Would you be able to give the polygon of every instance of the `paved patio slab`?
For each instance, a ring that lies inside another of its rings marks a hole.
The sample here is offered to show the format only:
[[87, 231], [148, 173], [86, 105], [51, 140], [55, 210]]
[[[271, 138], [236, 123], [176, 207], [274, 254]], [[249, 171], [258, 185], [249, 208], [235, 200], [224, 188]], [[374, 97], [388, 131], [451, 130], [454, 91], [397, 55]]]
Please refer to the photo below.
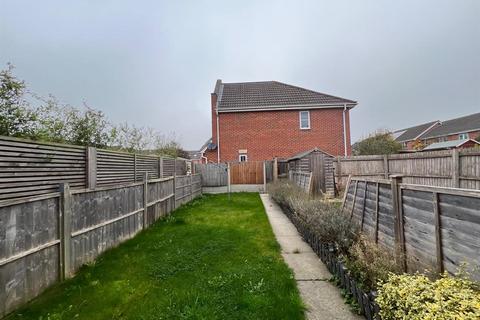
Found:
[[294, 226], [284, 214], [281, 209], [271, 198], [268, 194], [260, 194], [263, 203], [269, 220], [276, 238], [282, 249], [282, 256], [285, 261], [293, 271], [302, 298], [307, 307], [306, 319], [315, 320], [334, 319], [348, 320], [353, 319], [358, 320], [363, 318], [350, 312], [349, 306], [345, 304], [338, 288], [327, 281], [332, 277], [330, 273], [325, 266], [310, 247], [302, 238]]

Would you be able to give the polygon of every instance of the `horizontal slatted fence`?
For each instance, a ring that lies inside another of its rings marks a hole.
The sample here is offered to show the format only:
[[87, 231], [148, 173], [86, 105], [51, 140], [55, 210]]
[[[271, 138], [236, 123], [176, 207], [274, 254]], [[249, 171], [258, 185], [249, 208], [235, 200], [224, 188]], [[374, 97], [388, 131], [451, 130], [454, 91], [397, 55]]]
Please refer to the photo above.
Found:
[[45, 194], [57, 191], [59, 182], [69, 181], [73, 187], [80, 188], [85, 188], [86, 184], [86, 178], [85, 174], [86, 166], [86, 152], [84, 147], [71, 146], [56, 144], [48, 144], [25, 140], [4, 137], [0, 137], [0, 200], [12, 199], [22, 197]]
[[422, 271], [427, 269], [441, 272], [445, 270], [451, 273], [458, 272], [464, 263], [474, 279], [480, 280], [480, 241], [480, 191], [399, 183], [399, 177], [392, 180], [355, 177], [349, 181], [342, 210], [350, 213], [351, 217], [360, 224], [362, 231], [387, 248], [400, 250], [401, 257], [407, 271]]
[[58, 188], [58, 184], [68, 182], [72, 189], [94, 188], [98, 186], [109, 186], [142, 181], [143, 174], [147, 172], [150, 179], [172, 176], [176, 168], [177, 175], [183, 175], [187, 173], [187, 164], [185, 159], [177, 159], [165, 157], [137, 154], [78, 146], [40, 142], [0, 136], [0, 201], [28, 197], [55, 192]]
[[423, 152], [408, 154], [380, 155], [364, 156], [342, 157], [337, 158], [334, 164], [337, 181], [340, 185], [345, 185], [347, 177], [351, 175], [359, 177], [382, 178], [388, 178], [389, 175], [402, 174], [405, 183], [426, 185], [444, 187], [450, 187], [480, 190], [480, 152], [476, 149], [454, 150]]
[[[88, 189], [71, 190], [65, 184], [63, 191], [35, 197], [0, 202], [0, 317], [29, 301], [51, 285], [74, 273], [80, 266], [93, 260], [101, 253], [130, 238], [175, 208], [175, 197], [179, 205], [188, 202], [201, 194], [201, 179], [199, 175], [155, 179], [118, 186], [101, 187], [92, 190]], [[177, 180], [180, 187], [175, 188]]]

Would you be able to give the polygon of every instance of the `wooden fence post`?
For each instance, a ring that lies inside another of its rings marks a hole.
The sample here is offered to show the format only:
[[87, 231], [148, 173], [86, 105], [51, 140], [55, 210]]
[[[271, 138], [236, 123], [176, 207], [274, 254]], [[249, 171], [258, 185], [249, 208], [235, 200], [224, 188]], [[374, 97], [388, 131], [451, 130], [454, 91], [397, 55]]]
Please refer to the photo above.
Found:
[[134, 154], [134, 169], [133, 167], [134, 171], [134, 182], [138, 181], [137, 180], [137, 156], [138, 155]]
[[227, 190], [230, 197], [231, 189], [231, 178], [230, 163], [227, 163]]
[[459, 153], [458, 149], [452, 149], [452, 187], [456, 188], [460, 188], [460, 164]]
[[379, 217], [379, 184], [377, 181], [376, 186], [376, 195], [375, 218], [375, 229], [374, 233], [375, 239], [375, 243], [378, 243], [378, 235]]
[[406, 256], [404, 235], [403, 220], [403, 215], [402, 192], [400, 186], [402, 179], [402, 175], [392, 175], [391, 178], [392, 206], [394, 217], [394, 228], [397, 262], [402, 264], [403, 269], [406, 270]]
[[143, 208], [144, 206], [143, 215], [143, 229], [146, 229], [148, 226], [148, 172], [146, 171], [142, 173], [143, 187], [143, 196], [144, 194], [143, 201]]
[[278, 179], [278, 159], [279, 158], [275, 157], [273, 163], [273, 180], [275, 183]]
[[174, 209], [176, 209], [177, 205], [177, 188], [176, 179], [177, 161], [175, 156], [174, 161], [173, 179], [173, 181], [174, 197]]
[[386, 153], [383, 157], [384, 169], [384, 178], [387, 179], [389, 178], [389, 161], [388, 156]]
[[192, 173], [190, 176], [190, 200], [194, 199], [193, 198], [193, 184]]
[[71, 277], [71, 214], [72, 216], [71, 207], [71, 193], [70, 188], [68, 183], [61, 183], [59, 190], [61, 192], [60, 201], [59, 219], [60, 247], [60, 279], [64, 280]]
[[355, 180], [355, 184], [354, 193], [353, 195], [352, 206], [350, 214], [350, 219], [354, 218], [353, 217], [355, 205], [356, 199], [357, 190], [358, 184], [358, 180]]
[[160, 168], [160, 176], [158, 177], [163, 178], [164, 176], [164, 158], [162, 157], [160, 157], [160, 164], [159, 162]]
[[[341, 158], [339, 157], [337, 157], [337, 167], [335, 171], [334, 172], [334, 180], [336, 175], [338, 179], [338, 184], [341, 185], [342, 179], [341, 161]], [[347, 186], [348, 185], [345, 185], [345, 189]], [[349, 174], [349, 178], [350, 180], [350, 176]]]
[[443, 262], [443, 250], [442, 246], [441, 227], [441, 221], [440, 214], [441, 216], [438, 198], [438, 194], [437, 192], [433, 192], [433, 208], [435, 224], [435, 228], [436, 250], [436, 268], [437, 272], [442, 273], [444, 269]]
[[266, 192], [266, 186], [267, 182], [266, 179], [267, 181], [266, 174], [266, 161], [263, 161], [263, 190], [265, 194]]
[[365, 214], [366, 202], [367, 191], [368, 183], [369, 182], [365, 181], [365, 187], [363, 197], [362, 215], [361, 220], [361, 231], [363, 231], [364, 218]]
[[348, 193], [352, 175], [350, 174], [347, 181], [344, 192], [342, 206], [342, 213], [346, 205], [346, 201]]
[[86, 175], [87, 187], [88, 189], [92, 189], [96, 188], [97, 180], [97, 151], [95, 147], [87, 147], [86, 152], [86, 167], [87, 171]]

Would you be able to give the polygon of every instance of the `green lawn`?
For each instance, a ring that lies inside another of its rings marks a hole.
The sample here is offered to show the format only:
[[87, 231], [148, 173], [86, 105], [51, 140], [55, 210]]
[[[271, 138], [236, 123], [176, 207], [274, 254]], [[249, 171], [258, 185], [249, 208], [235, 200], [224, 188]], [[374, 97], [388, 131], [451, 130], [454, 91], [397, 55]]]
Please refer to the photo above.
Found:
[[211, 195], [202, 197], [178, 209], [169, 217], [157, 223], [134, 238], [107, 252], [97, 259], [96, 263], [85, 267], [72, 279], [53, 287], [22, 309], [10, 315], [7, 319], [224, 319], [304, 319], [303, 308], [292, 273], [282, 260], [279, 247], [275, 240], [258, 194], [242, 193], [232, 195], [230, 201], [226, 195]]

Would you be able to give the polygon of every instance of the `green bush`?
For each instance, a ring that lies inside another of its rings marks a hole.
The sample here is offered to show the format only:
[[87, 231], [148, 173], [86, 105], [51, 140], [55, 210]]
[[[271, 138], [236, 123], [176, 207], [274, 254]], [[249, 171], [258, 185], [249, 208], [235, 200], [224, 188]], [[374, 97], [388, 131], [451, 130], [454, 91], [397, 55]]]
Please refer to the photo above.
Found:
[[345, 258], [346, 265], [354, 277], [359, 281], [361, 285], [366, 291], [370, 291], [376, 289], [377, 285], [380, 281], [386, 281], [391, 273], [395, 273], [399, 274], [403, 271], [401, 267], [397, 262], [393, 251], [376, 244], [373, 241], [362, 235], [351, 247], [349, 251], [349, 255]]
[[436, 280], [430, 280], [427, 276], [419, 274], [411, 275], [404, 274], [402, 275], [390, 274], [388, 280], [379, 286], [378, 296], [376, 300], [380, 307], [380, 314], [383, 320], [396, 319], [480, 319], [480, 294], [476, 289], [474, 283], [462, 277], [453, 277], [446, 273]]
[[347, 214], [344, 214], [340, 208], [334, 204], [318, 199], [313, 199], [300, 188], [287, 180], [270, 184], [268, 190], [273, 199], [278, 203], [288, 207], [291, 210], [302, 220], [309, 225], [322, 242], [329, 243], [335, 243], [340, 253], [347, 253], [349, 248], [357, 238], [358, 234], [358, 228], [351, 220]]

